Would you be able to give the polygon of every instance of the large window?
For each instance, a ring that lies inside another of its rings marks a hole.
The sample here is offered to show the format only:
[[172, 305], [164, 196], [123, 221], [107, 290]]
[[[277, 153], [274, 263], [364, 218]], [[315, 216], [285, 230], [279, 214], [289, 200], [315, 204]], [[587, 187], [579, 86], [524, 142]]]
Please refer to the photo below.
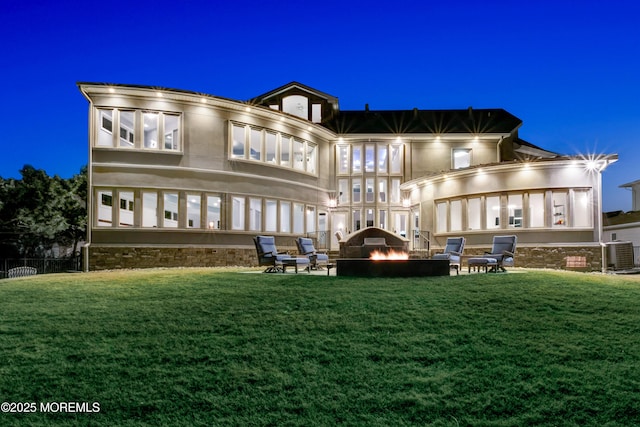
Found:
[[276, 200], [271, 200], [267, 199], [265, 202], [265, 231], [270, 232], [274, 232], [278, 231], [277, 223], [278, 213], [278, 209], [277, 211], [278, 204]]
[[291, 233], [291, 202], [284, 202], [280, 202], [280, 231], [284, 233]]
[[467, 206], [468, 230], [481, 230], [481, 200], [478, 196], [467, 200]]
[[[466, 230], [490, 230], [520, 228], [541, 228], [545, 227], [562, 228], [589, 228], [593, 226], [594, 207], [591, 198], [591, 190], [579, 189], [580, 190], [536, 191], [503, 195], [493, 195], [469, 197], [464, 200], [457, 199], [436, 201], [435, 206], [436, 223], [435, 228], [437, 233], [453, 232], [462, 230], [465, 219], [463, 212], [466, 216]], [[465, 201], [467, 205], [467, 209], [463, 211]]]
[[163, 226], [170, 228], [177, 228], [178, 226], [179, 213], [178, 208], [178, 193], [164, 193], [164, 217]]
[[397, 144], [390, 146], [390, 174], [402, 174], [402, 145]]
[[200, 194], [187, 194], [187, 228], [201, 228], [201, 206], [202, 208], [201, 198]]
[[462, 204], [461, 200], [453, 200], [450, 204], [450, 231], [462, 231]]
[[529, 193], [529, 227], [534, 228], [540, 228], [545, 226], [545, 214], [544, 193]]
[[113, 220], [112, 221], [113, 205], [113, 196], [111, 191], [98, 191], [97, 196], [97, 207], [98, 211], [97, 220], [97, 226], [112, 226]]
[[207, 196], [207, 228], [212, 230], [221, 228], [221, 214], [220, 216], [221, 208], [221, 198], [218, 196]]
[[471, 149], [452, 149], [452, 169], [468, 168], [471, 164]]
[[304, 204], [300, 203], [293, 203], [293, 234], [304, 234]]
[[142, 192], [142, 227], [158, 227], [158, 196], [157, 192]]
[[357, 178], [354, 178], [352, 182], [352, 194], [353, 192], [352, 199], [353, 203], [360, 203], [361, 201], [361, 179]]
[[349, 146], [339, 145], [337, 148], [337, 170], [338, 174], [349, 174]]
[[245, 230], [245, 197], [232, 197], [232, 230]]
[[249, 230], [254, 231], [261, 231], [262, 227], [262, 200], [257, 198], [250, 198], [249, 207]]
[[589, 191], [583, 190], [577, 190], [574, 192], [573, 217], [573, 227], [592, 227], [592, 205]]
[[98, 110], [99, 131], [98, 136], [96, 143], [97, 146], [108, 147], [113, 147], [113, 120], [114, 122], [113, 114], [114, 114], [113, 110], [104, 110], [100, 109], [102, 110]]
[[496, 229], [500, 228], [501, 224], [500, 219], [500, 196], [490, 196], [486, 198], [486, 211], [486, 229]]
[[119, 118], [119, 125], [120, 129], [119, 134], [119, 147], [130, 148], [135, 146], [135, 111], [120, 111]]
[[365, 172], [374, 172], [375, 170], [375, 146], [371, 145], [366, 145], [365, 148]]
[[519, 228], [523, 227], [523, 207], [522, 203], [523, 201], [522, 194], [512, 194], [508, 196], [508, 203], [507, 207], [508, 213], [508, 226], [511, 228]]
[[120, 203], [119, 216], [119, 225], [125, 227], [130, 227], [134, 225], [134, 193], [131, 191], [121, 191], [119, 194]]
[[159, 147], [158, 122], [159, 114], [156, 112], [143, 112], [144, 136], [144, 148], [151, 149], [158, 149]]
[[164, 113], [164, 149], [176, 151], [180, 149], [180, 137], [179, 128], [180, 116], [173, 114], [168, 114]]
[[235, 123], [230, 124], [230, 159], [241, 159], [280, 165], [284, 167], [291, 168], [313, 174], [317, 174], [318, 148], [316, 144], [281, 133], [272, 130]]

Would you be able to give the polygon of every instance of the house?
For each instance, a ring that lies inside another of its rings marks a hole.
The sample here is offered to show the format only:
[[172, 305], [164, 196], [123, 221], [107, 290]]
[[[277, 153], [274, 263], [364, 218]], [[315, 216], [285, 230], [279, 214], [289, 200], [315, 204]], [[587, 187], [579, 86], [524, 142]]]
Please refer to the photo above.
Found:
[[611, 242], [632, 242], [633, 250], [634, 254], [633, 259], [636, 265], [640, 265], [640, 179], [632, 182], [620, 185], [620, 188], [630, 188], [632, 196], [632, 210], [628, 212], [619, 211], [607, 212], [603, 213], [603, 241], [608, 243]]
[[517, 133], [523, 121], [502, 109], [419, 110], [383, 111], [368, 108], [356, 111], [340, 111], [338, 98], [295, 81], [245, 102], [188, 91], [145, 86], [78, 82], [79, 89], [89, 102], [89, 224], [84, 256], [86, 269], [173, 266], [251, 265], [257, 263], [252, 237], [258, 234], [275, 235], [278, 248], [295, 250], [296, 236], [313, 236], [317, 248], [338, 251], [337, 234], [346, 235], [372, 225], [408, 238], [413, 256], [425, 256], [444, 245], [447, 237], [465, 235], [469, 255], [490, 248], [493, 235], [514, 234], [518, 235], [518, 266], [562, 268], [567, 256], [581, 256], [595, 269], [601, 269], [601, 171], [618, 158], [615, 154], [592, 159], [556, 154], [520, 139]]

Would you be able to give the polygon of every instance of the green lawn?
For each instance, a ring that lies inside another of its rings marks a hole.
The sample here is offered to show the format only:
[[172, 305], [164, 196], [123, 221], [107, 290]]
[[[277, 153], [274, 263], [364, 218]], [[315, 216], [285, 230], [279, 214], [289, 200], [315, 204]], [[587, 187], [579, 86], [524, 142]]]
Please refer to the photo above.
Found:
[[[539, 271], [413, 279], [364, 279], [286, 274], [255, 274], [225, 270], [196, 270], [186, 269], [53, 275], [0, 281], [0, 402], [37, 403], [37, 413], [0, 413], [0, 425], [111, 426], [314, 426], [353, 425], [376, 426], [432, 425], [437, 426], [640, 426], [640, 277]], [[100, 411], [91, 413], [39, 412], [39, 405], [53, 402], [98, 402]]]

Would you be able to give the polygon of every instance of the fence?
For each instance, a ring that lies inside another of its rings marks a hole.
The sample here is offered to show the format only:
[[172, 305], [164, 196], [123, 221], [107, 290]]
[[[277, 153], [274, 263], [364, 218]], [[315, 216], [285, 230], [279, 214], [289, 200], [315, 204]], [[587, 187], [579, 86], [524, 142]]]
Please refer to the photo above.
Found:
[[26, 266], [36, 268], [38, 274], [58, 273], [73, 271], [81, 271], [81, 259], [80, 255], [75, 257], [58, 259], [52, 258], [33, 258], [11, 259], [4, 259], [0, 260], [0, 270], [2, 270], [0, 277], [4, 277], [4, 274], [13, 268]]

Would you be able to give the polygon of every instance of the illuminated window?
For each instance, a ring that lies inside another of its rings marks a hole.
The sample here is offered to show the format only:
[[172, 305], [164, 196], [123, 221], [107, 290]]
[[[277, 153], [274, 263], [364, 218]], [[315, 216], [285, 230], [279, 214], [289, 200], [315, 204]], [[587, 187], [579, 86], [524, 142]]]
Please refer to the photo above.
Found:
[[454, 200], [450, 202], [450, 231], [462, 231], [462, 204], [461, 200]]
[[452, 165], [453, 169], [468, 168], [471, 164], [471, 149], [453, 149], [452, 152], [453, 163]]
[[187, 194], [187, 228], [201, 228], [201, 196], [198, 194]]
[[221, 198], [218, 196], [207, 196], [207, 229], [220, 229], [221, 227], [220, 215], [221, 209]]
[[508, 226], [511, 228], [519, 228], [523, 227], [523, 221], [522, 194], [512, 194], [508, 196], [507, 208], [508, 212]]
[[97, 209], [98, 209], [97, 222], [97, 226], [112, 226], [112, 217], [113, 197], [111, 191], [99, 191], [97, 195], [98, 204]]
[[254, 231], [261, 231], [262, 225], [262, 199], [250, 198], [249, 201], [249, 230]]
[[104, 110], [100, 109], [102, 110], [98, 110], [99, 122], [99, 129], [98, 138], [96, 144], [97, 146], [106, 147], [113, 147], [113, 110]]
[[486, 229], [496, 229], [500, 228], [500, 196], [490, 196], [486, 198]]
[[468, 230], [481, 230], [481, 199], [477, 197], [468, 199], [467, 204]]
[[156, 192], [142, 192], [142, 227], [158, 227], [158, 214], [157, 216], [158, 208], [158, 196]]
[[178, 228], [178, 193], [164, 193], [164, 217], [163, 226], [170, 228]]
[[338, 174], [349, 174], [349, 146], [337, 146], [337, 170]]
[[585, 190], [576, 190], [574, 193], [573, 216], [573, 227], [592, 227], [592, 205], [589, 191]]
[[245, 230], [245, 197], [232, 197], [232, 230]]
[[542, 193], [530, 193], [529, 196], [529, 227], [534, 228], [540, 228], [545, 226], [545, 217], [544, 194]]
[[135, 112], [131, 111], [120, 111], [119, 116], [119, 125], [120, 129], [119, 134], [119, 143], [120, 147], [129, 148], [134, 147], [135, 143]]
[[144, 134], [144, 148], [151, 149], [159, 149], [158, 118], [159, 114], [154, 112], [143, 112]]
[[120, 201], [119, 218], [119, 226], [130, 227], [134, 225], [134, 193], [129, 191], [120, 191], [119, 194]]

